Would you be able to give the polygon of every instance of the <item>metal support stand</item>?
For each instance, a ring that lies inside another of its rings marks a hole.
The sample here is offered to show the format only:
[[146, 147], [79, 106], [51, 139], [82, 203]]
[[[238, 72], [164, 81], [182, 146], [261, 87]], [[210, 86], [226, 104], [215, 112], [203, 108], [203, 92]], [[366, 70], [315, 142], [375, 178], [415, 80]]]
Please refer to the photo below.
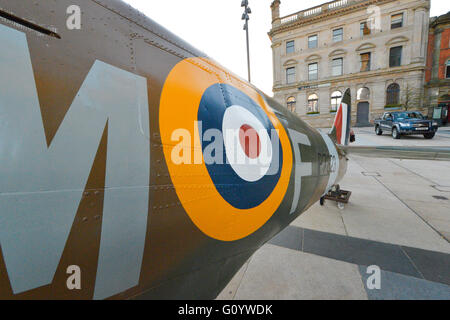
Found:
[[352, 193], [351, 191], [341, 190], [339, 185], [337, 185], [326, 195], [320, 199], [320, 205], [323, 206], [325, 202], [325, 200], [328, 200], [336, 202], [339, 208], [339, 209], [344, 210], [346, 203], [347, 205], [349, 201]]

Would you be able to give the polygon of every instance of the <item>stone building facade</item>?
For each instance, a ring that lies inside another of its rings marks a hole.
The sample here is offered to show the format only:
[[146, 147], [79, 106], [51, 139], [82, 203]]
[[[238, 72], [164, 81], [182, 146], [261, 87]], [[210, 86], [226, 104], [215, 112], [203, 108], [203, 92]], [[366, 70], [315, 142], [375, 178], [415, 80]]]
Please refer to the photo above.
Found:
[[426, 95], [428, 99], [429, 107], [428, 116], [433, 119], [440, 120], [443, 125], [450, 124], [450, 12], [439, 17], [431, 18], [430, 25], [428, 52], [426, 75]]
[[352, 95], [352, 121], [354, 125], [366, 125], [382, 114], [385, 110], [400, 109], [405, 106], [417, 110], [423, 110], [425, 73], [429, 27], [430, 0], [341, 0], [329, 2], [285, 17], [280, 17], [280, 0], [274, 0], [272, 4], [272, 28], [269, 33], [272, 41], [274, 74], [274, 96], [277, 101], [294, 111], [302, 118], [315, 127], [331, 127], [336, 108], [346, 89], [350, 87]]

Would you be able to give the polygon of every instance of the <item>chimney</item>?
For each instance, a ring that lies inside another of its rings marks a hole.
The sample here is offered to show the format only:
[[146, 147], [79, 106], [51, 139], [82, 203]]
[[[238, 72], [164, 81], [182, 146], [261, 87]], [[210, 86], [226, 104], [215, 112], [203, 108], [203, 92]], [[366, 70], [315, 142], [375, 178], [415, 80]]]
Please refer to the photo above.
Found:
[[272, 25], [278, 25], [281, 23], [280, 16], [280, 0], [274, 0], [271, 5], [272, 15]]

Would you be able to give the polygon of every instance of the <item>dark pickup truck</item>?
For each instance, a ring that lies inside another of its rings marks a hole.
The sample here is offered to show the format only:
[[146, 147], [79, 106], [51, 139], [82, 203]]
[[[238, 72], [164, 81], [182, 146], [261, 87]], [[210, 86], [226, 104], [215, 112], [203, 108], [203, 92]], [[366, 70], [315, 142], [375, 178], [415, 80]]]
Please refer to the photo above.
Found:
[[433, 139], [438, 129], [438, 124], [436, 121], [428, 120], [419, 112], [386, 112], [381, 119], [375, 120], [375, 131], [377, 135], [381, 135], [385, 132], [391, 132], [393, 139], [399, 139], [403, 135], [423, 135], [427, 139]]

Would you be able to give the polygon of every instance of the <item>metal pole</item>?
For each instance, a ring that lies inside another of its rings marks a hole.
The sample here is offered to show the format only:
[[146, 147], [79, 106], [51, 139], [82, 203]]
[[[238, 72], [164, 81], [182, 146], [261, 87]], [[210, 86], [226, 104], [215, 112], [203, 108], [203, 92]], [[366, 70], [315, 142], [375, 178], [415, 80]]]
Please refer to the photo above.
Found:
[[247, 53], [248, 71], [248, 81], [251, 82], [251, 73], [250, 58], [250, 54], [249, 39], [249, 35], [248, 20], [246, 23], [246, 30], [247, 48]]
[[241, 7], [243, 7], [245, 11], [244, 12], [242, 16], [242, 20], [245, 20], [244, 30], [246, 30], [247, 53], [248, 73], [248, 81], [251, 82], [251, 71], [250, 54], [249, 33], [249, 24], [248, 22], [250, 18], [249, 15], [252, 13], [250, 8], [248, 5], [248, 0], [242, 0]]

